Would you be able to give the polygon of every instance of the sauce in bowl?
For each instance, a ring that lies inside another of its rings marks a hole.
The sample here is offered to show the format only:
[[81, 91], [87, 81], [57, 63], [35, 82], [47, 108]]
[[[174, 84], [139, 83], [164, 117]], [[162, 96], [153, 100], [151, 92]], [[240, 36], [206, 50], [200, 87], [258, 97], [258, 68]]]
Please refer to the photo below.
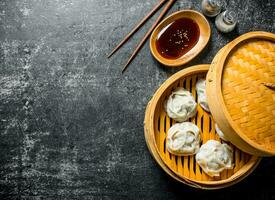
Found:
[[189, 18], [179, 18], [166, 26], [160, 31], [157, 37], [156, 44], [157, 51], [165, 58], [168, 59], [177, 59], [181, 57], [189, 51], [196, 45], [199, 40], [200, 34], [200, 30], [198, 24], [193, 20]]

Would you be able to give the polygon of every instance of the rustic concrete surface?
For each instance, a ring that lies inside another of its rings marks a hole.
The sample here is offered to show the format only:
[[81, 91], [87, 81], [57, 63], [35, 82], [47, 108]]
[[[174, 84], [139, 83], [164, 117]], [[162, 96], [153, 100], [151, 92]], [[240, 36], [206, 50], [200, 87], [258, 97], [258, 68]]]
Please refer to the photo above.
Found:
[[[156, 4], [157, 0], [13, 0], [0, 0], [0, 7], [0, 199], [184, 199], [188, 196], [206, 198], [230, 199], [244, 194], [249, 199], [275, 199], [275, 158], [265, 158], [255, 172], [241, 183], [223, 190], [209, 192], [197, 190], [175, 182], [162, 171], [150, 155], [145, 144], [143, 133], [143, 121], [146, 104], [160, 84], [179, 69], [170, 70], [163, 67], [154, 60], [150, 54], [148, 42], [123, 76], [120, 70], [136, 44], [151, 24], [152, 20], [127, 43], [118, 53], [109, 60], [105, 57], [124, 35]], [[213, 20], [210, 20], [213, 35], [209, 45], [191, 64], [209, 63], [220, 48], [238, 35], [253, 30], [275, 31], [275, 0], [227, 0], [228, 6], [236, 10], [241, 21], [233, 34], [221, 35], [213, 26]], [[200, 10], [200, 0], [178, 0], [169, 13], [186, 8]]]

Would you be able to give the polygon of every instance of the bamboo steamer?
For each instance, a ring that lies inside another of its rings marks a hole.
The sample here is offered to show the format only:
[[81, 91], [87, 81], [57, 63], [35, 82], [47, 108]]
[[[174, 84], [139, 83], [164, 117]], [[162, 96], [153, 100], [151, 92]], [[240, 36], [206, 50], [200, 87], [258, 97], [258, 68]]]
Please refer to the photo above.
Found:
[[[260, 158], [256, 156], [252, 156], [240, 150], [230, 143], [234, 150], [234, 161], [235, 165], [233, 169], [229, 170], [225, 170], [222, 172], [220, 177], [213, 178], [204, 173], [195, 160], [195, 156], [177, 156], [169, 153], [166, 149], [166, 134], [169, 129], [175, 122], [168, 117], [164, 109], [164, 102], [176, 87], [183, 87], [191, 92], [197, 100], [197, 95], [195, 89], [195, 85], [198, 78], [204, 78], [209, 68], [209, 65], [198, 65], [183, 70], [177, 73], [164, 82], [154, 95], [147, 108], [146, 111], [144, 123], [145, 136], [146, 142], [151, 154], [157, 162], [170, 176], [179, 181], [193, 187], [205, 189], [217, 189], [227, 187], [236, 183], [242, 180], [254, 170], [260, 161]], [[199, 106], [197, 116], [189, 120], [194, 123], [200, 128], [201, 132], [202, 143], [204, 143], [210, 139], [221, 141], [215, 130], [213, 117]]]
[[146, 109], [146, 113], [144, 122], [144, 134], [146, 143], [150, 153], [151, 153], [152, 156], [162, 169], [171, 177], [177, 181], [181, 183], [183, 183], [192, 187], [201, 189], [210, 190], [220, 189], [223, 188], [228, 187], [235, 184], [239, 182], [249, 175], [249, 174], [253, 172], [254, 170], [258, 165], [260, 161], [260, 159], [256, 162], [252, 168], [245, 173], [242, 177], [231, 182], [226, 184], [212, 185], [208, 185], [198, 184], [194, 182], [184, 179], [183, 179], [179, 177], [169, 169], [169, 167], [164, 164], [153, 144], [153, 142], [151, 142], [154, 138], [150, 133], [148, 130], [148, 123], [146, 123], [148, 115], [151, 110], [150, 105], [150, 101]]
[[227, 138], [236, 146], [243, 151], [253, 155], [264, 156], [275, 155], [275, 89], [269, 86], [275, 86], [275, 34], [264, 32], [250, 32], [239, 37], [231, 42], [218, 52], [213, 61], [207, 76], [207, 80], [206, 89], [209, 106], [214, 119]]

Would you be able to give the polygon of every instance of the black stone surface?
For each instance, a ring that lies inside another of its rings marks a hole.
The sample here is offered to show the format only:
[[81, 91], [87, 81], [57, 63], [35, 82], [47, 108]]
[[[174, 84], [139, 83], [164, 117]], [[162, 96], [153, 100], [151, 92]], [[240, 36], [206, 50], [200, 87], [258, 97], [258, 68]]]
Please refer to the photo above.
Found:
[[[150, 54], [148, 42], [125, 73], [121, 75], [121, 69], [135, 46], [155, 19], [156, 15], [116, 54], [110, 60], [105, 57], [112, 49], [137, 22], [156, 4], [156, 0], [0, 0], [0, 7], [0, 199], [186, 199], [191, 197], [205, 199], [235, 199], [240, 196], [249, 199], [275, 199], [275, 158], [265, 158], [253, 174], [237, 185], [218, 191], [201, 191], [176, 182], [166, 175], [149, 154], [143, 135], [143, 122], [145, 107], [156, 89], [172, 74], [181, 69], [167, 69], [156, 62]], [[227, 5], [238, 13], [239, 21], [238, 27], [232, 34], [219, 34], [213, 25], [213, 20], [209, 19], [212, 29], [212, 38], [207, 48], [195, 59], [190, 64], [210, 63], [217, 51], [227, 43], [239, 35], [254, 30], [275, 31], [275, 0], [228, 0]], [[178, 0], [169, 12], [187, 8], [200, 10], [200, 0]]]

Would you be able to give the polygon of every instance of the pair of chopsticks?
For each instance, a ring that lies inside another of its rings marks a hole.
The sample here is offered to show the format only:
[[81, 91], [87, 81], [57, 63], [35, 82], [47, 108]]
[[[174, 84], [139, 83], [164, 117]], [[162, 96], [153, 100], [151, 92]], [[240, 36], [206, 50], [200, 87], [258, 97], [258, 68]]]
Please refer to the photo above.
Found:
[[150, 18], [166, 1], [168, 1], [167, 5], [164, 8], [154, 23], [137, 46], [130, 57], [127, 62], [124, 66], [122, 70], [122, 74], [125, 71], [131, 62], [132, 61], [143, 46], [146, 41], [155, 28], [172, 5], [175, 1], [176, 0], [161, 0], [145, 17], [141, 20], [131, 32], [127, 34], [123, 40], [119, 43], [107, 57], [110, 58], [122, 45], [126, 43], [131, 36]]

